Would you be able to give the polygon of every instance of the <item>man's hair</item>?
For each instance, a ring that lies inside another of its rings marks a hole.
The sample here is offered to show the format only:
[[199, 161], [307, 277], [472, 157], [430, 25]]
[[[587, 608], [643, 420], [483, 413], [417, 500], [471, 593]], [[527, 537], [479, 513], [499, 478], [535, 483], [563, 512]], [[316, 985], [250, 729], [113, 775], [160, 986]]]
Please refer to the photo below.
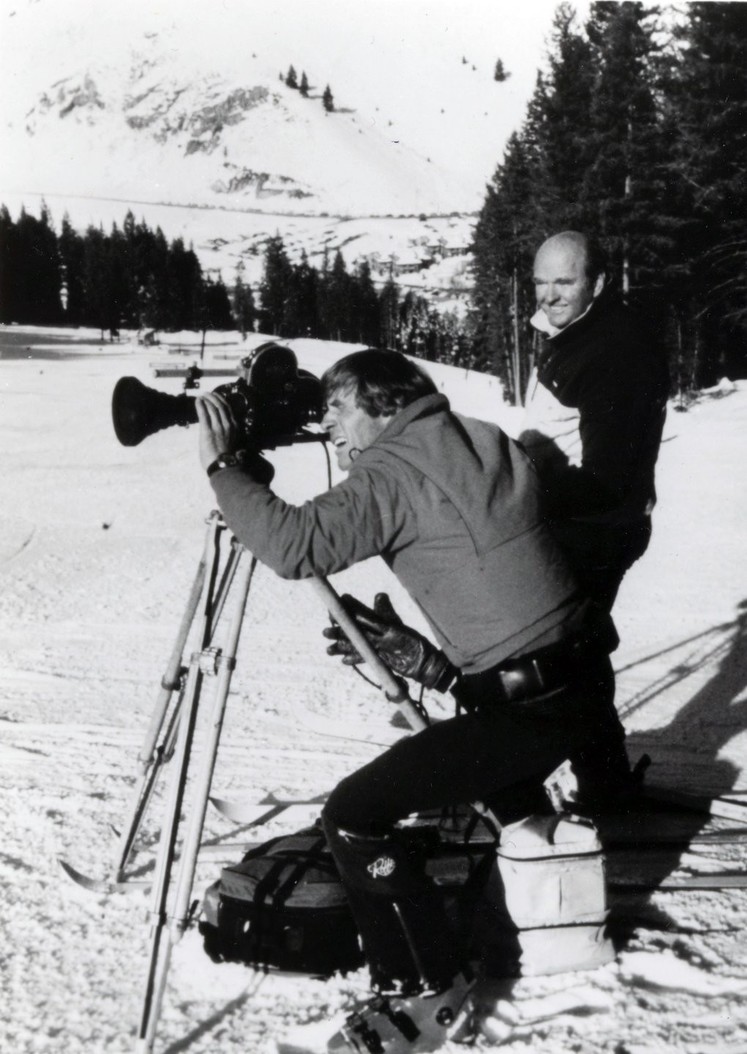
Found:
[[322, 385], [325, 399], [329, 398], [334, 391], [342, 390], [354, 392], [357, 405], [372, 417], [394, 414], [421, 397], [437, 393], [436, 385], [426, 372], [400, 352], [369, 348], [347, 355], [335, 363], [322, 375]]
[[551, 242], [562, 242], [569, 243], [579, 250], [583, 252], [585, 261], [585, 274], [588, 281], [593, 282], [600, 274], [608, 278], [609, 264], [607, 255], [601, 244], [595, 237], [578, 231], [568, 230], [552, 236], [544, 244]]

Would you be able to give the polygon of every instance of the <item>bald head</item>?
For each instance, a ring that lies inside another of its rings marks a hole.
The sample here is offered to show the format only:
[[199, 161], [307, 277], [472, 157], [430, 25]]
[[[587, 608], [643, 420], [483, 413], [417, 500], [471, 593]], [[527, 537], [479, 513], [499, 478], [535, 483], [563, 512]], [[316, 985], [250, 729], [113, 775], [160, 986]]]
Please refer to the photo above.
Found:
[[534, 281], [538, 306], [544, 313], [554, 329], [561, 330], [583, 315], [604, 287], [605, 275], [605, 263], [602, 251], [594, 240], [579, 232], [566, 231], [552, 236], [541, 245], [536, 255], [534, 265]]

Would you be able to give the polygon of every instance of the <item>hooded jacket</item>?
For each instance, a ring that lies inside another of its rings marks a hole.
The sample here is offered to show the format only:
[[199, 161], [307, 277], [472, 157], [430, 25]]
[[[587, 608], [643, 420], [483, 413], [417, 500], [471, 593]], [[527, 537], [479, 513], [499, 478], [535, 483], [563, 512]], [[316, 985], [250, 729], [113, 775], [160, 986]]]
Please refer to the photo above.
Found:
[[438, 641], [452, 663], [467, 673], [481, 672], [507, 659], [561, 640], [573, 629], [583, 607], [570, 572], [541, 518], [539, 484], [527, 455], [496, 426], [453, 414], [444, 395], [430, 395], [417, 400], [395, 415], [379, 437], [356, 458], [345, 480], [303, 505], [292, 505], [277, 497], [256, 471], [229, 467], [211, 477], [227, 525], [255, 556], [283, 577], [294, 579], [332, 574], [374, 555], [381, 555], [424, 613]]

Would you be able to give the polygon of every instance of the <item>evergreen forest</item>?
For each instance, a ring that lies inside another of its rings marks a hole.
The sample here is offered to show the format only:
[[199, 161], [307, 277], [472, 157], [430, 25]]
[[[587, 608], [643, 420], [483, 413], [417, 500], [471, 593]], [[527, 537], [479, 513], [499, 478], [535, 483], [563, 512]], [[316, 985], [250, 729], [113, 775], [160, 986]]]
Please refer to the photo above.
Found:
[[624, 298], [653, 317], [668, 353], [674, 388], [680, 395], [747, 372], [747, 234], [744, 229], [747, 188], [747, 4], [724, 2], [690, 2], [681, 9], [601, 0], [592, 4], [583, 25], [568, 2], [558, 5], [544, 63], [522, 123], [510, 138], [489, 183], [474, 227], [471, 300], [465, 314], [442, 313], [416, 294], [402, 292], [392, 277], [377, 289], [366, 260], [349, 270], [340, 251], [315, 269], [304, 256], [292, 262], [279, 236], [265, 243], [263, 279], [255, 291], [243, 282], [240, 269], [232, 289], [203, 272], [194, 251], [127, 215], [121, 227], [76, 232], [65, 217], [58, 235], [45, 206], [39, 219], [23, 211], [15, 222], [4, 205], [0, 209], [0, 322], [93, 326], [112, 333], [120, 328], [255, 330], [284, 337], [308, 336], [376, 345], [497, 374], [512, 399], [520, 401], [536, 349], [536, 334], [528, 322], [535, 310], [532, 270], [534, 253], [546, 236], [573, 228], [596, 235], [608, 253], [613, 278]]

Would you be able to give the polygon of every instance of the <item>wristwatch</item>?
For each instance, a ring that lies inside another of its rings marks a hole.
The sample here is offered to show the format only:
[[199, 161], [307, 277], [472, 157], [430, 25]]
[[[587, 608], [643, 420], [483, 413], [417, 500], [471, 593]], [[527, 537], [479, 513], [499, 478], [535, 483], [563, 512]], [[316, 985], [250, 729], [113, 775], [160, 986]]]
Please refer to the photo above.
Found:
[[224, 468], [240, 466], [243, 462], [244, 458], [244, 451], [238, 451], [234, 453], [221, 453], [207, 468], [207, 476], [211, 477], [216, 473]]

